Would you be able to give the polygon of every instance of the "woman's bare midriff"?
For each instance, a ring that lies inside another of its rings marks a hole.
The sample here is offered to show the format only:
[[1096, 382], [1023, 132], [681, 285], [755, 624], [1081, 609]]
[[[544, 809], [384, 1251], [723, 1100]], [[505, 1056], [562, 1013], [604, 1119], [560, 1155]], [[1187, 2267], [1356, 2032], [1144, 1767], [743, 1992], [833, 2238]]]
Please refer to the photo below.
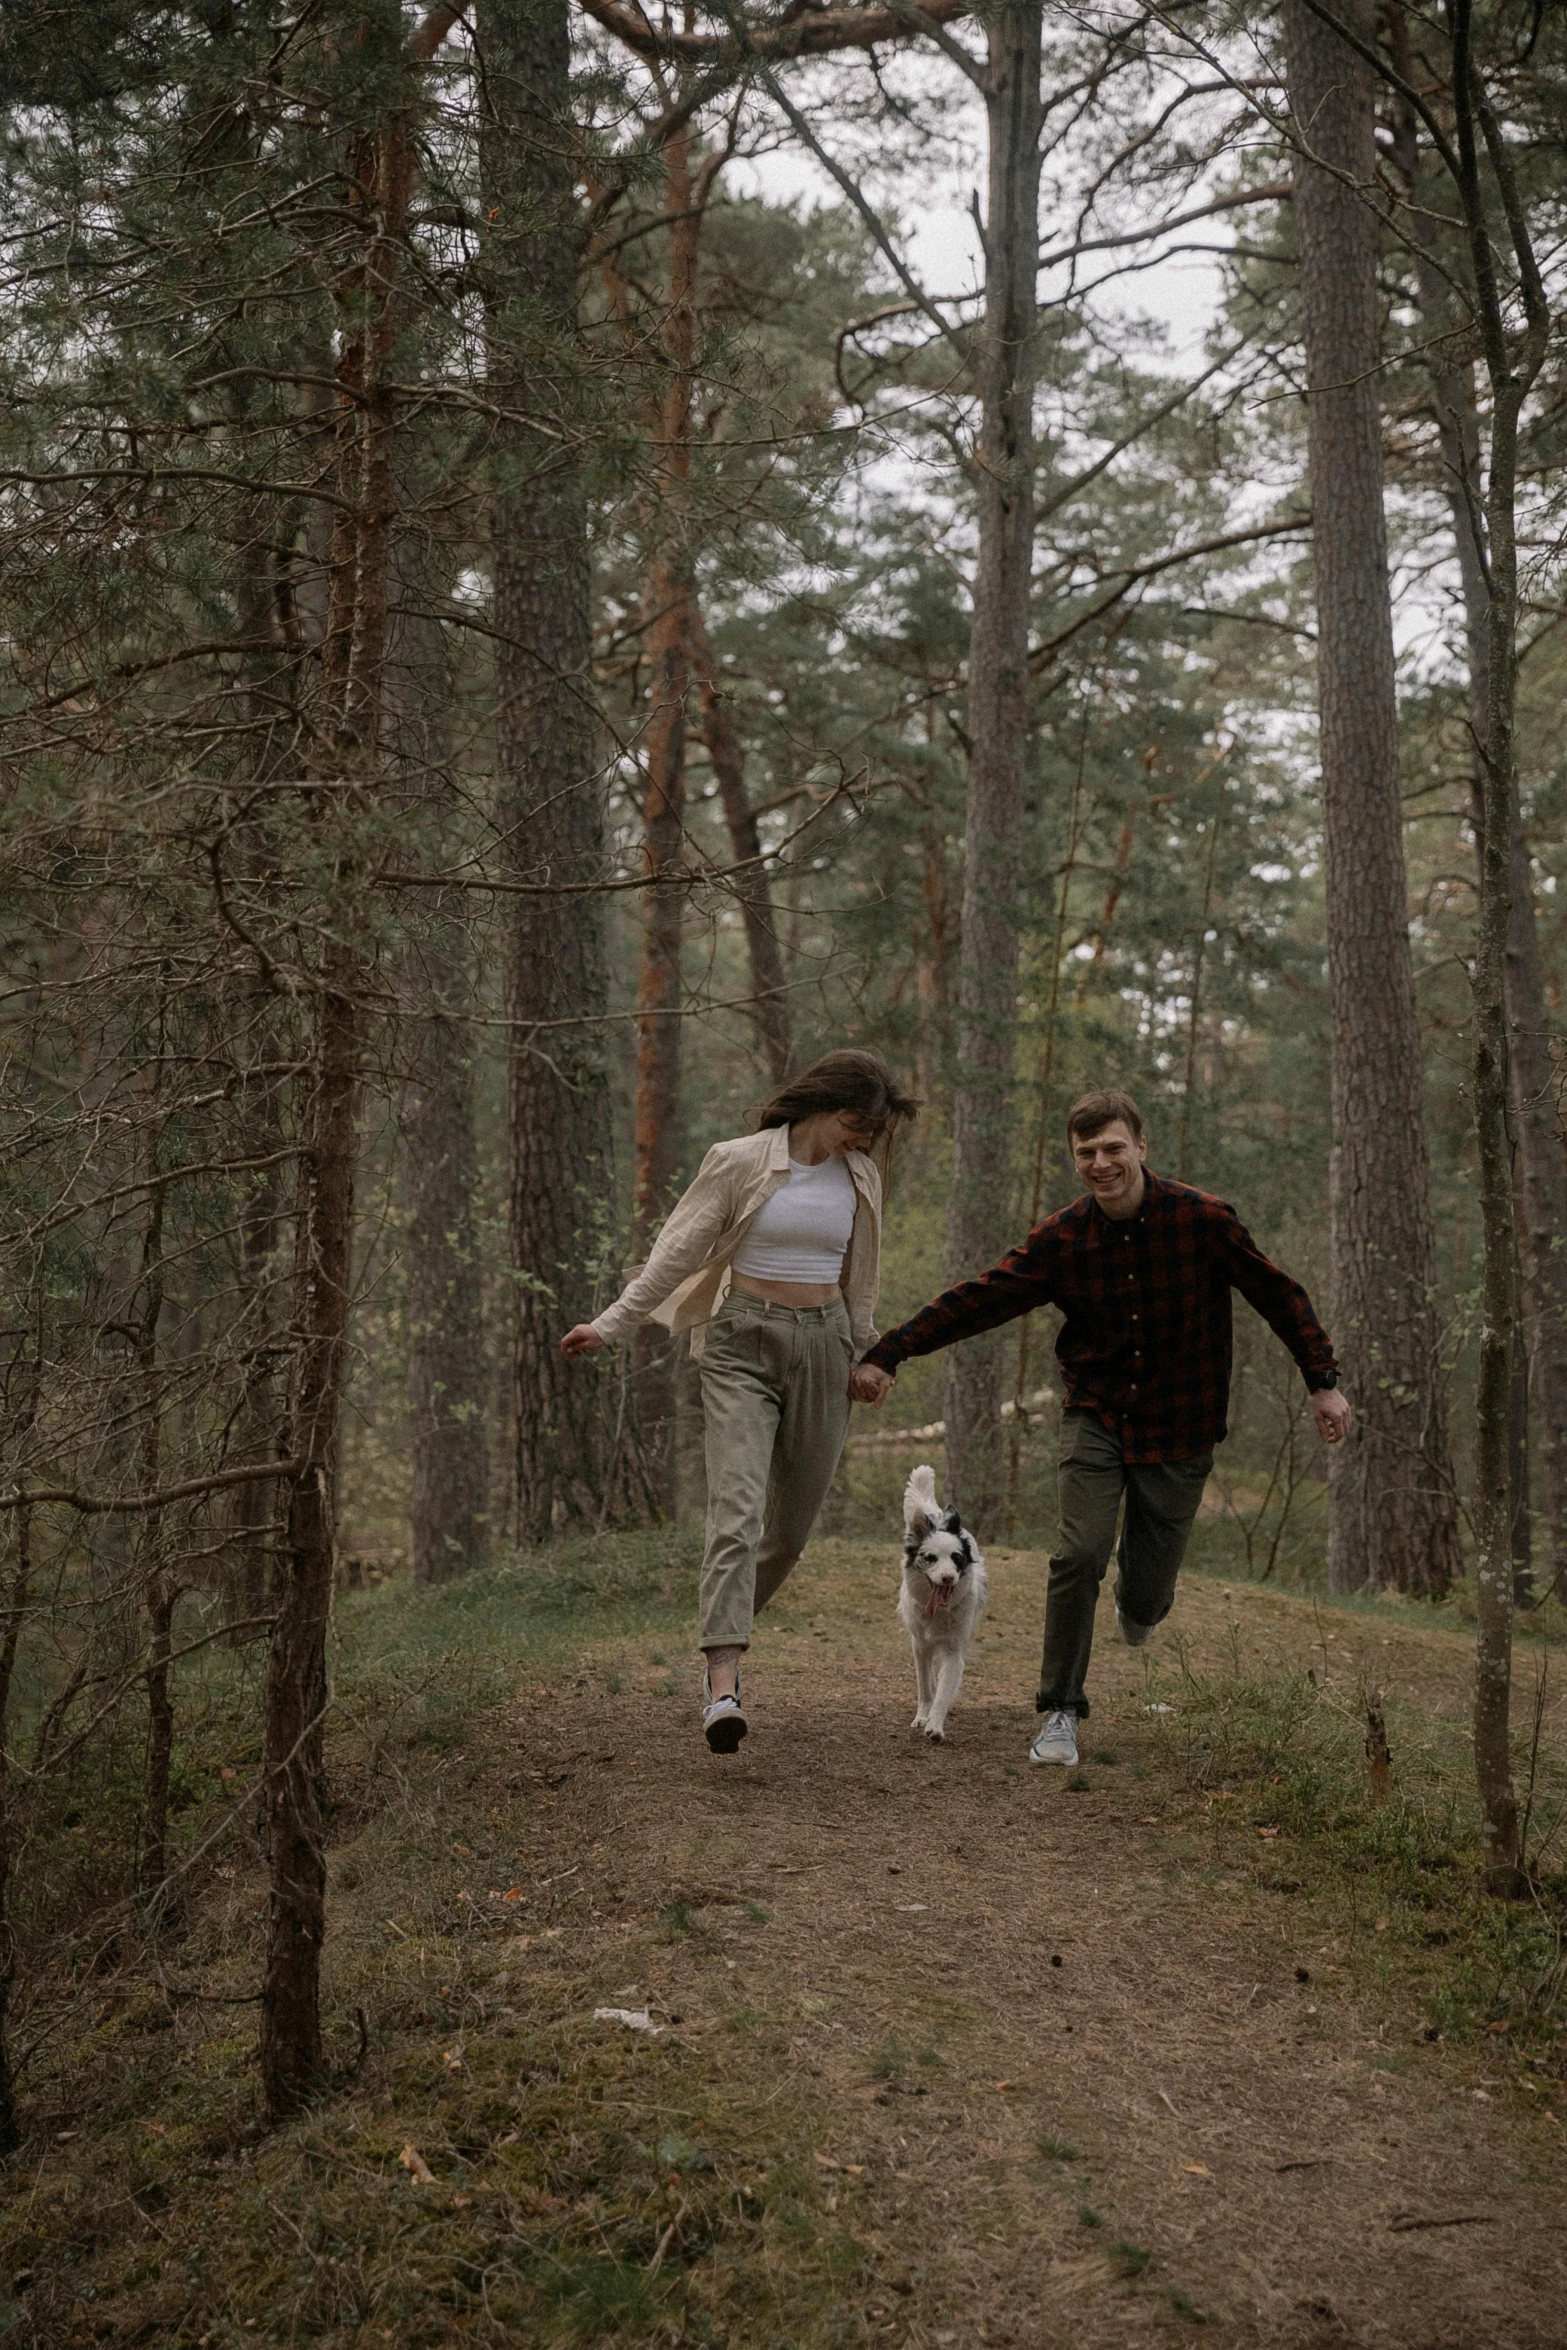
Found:
[[839, 1284], [810, 1284], [775, 1282], [734, 1273], [731, 1278], [732, 1288], [747, 1295], [788, 1307], [809, 1308], [825, 1306], [841, 1296]]

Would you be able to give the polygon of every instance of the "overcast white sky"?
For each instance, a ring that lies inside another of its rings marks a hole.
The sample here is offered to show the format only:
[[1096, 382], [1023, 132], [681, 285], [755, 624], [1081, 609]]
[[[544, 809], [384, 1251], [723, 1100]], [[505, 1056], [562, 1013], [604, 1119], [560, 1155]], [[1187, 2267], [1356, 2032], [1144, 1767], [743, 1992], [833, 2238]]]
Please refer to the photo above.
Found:
[[[931, 170], [923, 181], [915, 208], [906, 185], [898, 192], [906, 226], [899, 246], [907, 263], [927, 290], [945, 295], [976, 287], [980, 281], [978, 242], [969, 203], [977, 175], [973, 163], [965, 171], [955, 164], [949, 171]], [[1171, 365], [1179, 369], [1199, 353], [1217, 308], [1219, 281], [1215, 265], [1200, 257], [1172, 259], [1130, 280], [1124, 308], [1163, 323], [1169, 332]], [[803, 198], [813, 204], [842, 204], [842, 193], [812, 157], [791, 147], [729, 167], [727, 183], [735, 192], [753, 193], [775, 202]], [[976, 156], [983, 136], [983, 118], [975, 102], [974, 140]], [[1112, 307], [1108, 295], [1097, 297], [1101, 311]], [[867, 187], [867, 198], [875, 203], [880, 192]]]

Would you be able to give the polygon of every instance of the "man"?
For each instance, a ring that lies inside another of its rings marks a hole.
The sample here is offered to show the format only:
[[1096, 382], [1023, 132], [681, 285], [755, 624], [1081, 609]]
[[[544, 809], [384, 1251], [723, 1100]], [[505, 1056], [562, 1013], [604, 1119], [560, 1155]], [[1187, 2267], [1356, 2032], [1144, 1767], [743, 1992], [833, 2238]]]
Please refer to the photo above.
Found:
[[1217, 1444], [1226, 1433], [1232, 1348], [1231, 1287], [1236, 1288], [1273, 1328], [1303, 1372], [1318, 1433], [1328, 1445], [1342, 1441], [1351, 1418], [1329, 1342], [1302, 1287], [1260, 1253], [1230, 1206], [1204, 1192], [1159, 1177], [1146, 1166], [1147, 1144], [1138, 1106], [1121, 1091], [1097, 1091], [1081, 1098], [1068, 1114], [1068, 1138], [1086, 1195], [1046, 1219], [992, 1269], [949, 1290], [870, 1349], [852, 1377], [852, 1393], [879, 1406], [903, 1361], [966, 1339], [1049, 1303], [1066, 1315], [1055, 1345], [1063, 1381], [1059, 1547], [1050, 1560], [1042, 1679], [1035, 1705], [1045, 1718], [1029, 1752], [1032, 1763], [1077, 1764], [1076, 1723], [1090, 1711], [1085, 1689], [1096, 1604], [1125, 1498], [1115, 1597], [1118, 1628], [1129, 1647], [1141, 1647], [1172, 1608], [1177, 1575]]

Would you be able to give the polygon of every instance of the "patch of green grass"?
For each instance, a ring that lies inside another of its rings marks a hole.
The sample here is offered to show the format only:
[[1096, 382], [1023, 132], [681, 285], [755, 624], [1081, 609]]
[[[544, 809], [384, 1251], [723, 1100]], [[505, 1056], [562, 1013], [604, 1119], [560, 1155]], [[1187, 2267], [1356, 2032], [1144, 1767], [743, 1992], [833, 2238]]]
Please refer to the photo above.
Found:
[[914, 2060], [911, 2051], [895, 2037], [889, 2037], [870, 2056], [868, 2068], [870, 2077], [875, 2081], [888, 2082], [900, 2078]]
[[753, 1923], [766, 1924], [771, 1923], [772, 1913], [762, 1905], [751, 1900], [746, 1900], [743, 1904], [744, 1915]]
[[[1542, 1873], [1531, 1903], [1498, 1902], [1481, 1892], [1482, 1857], [1470, 1749], [1458, 1725], [1418, 1705], [1385, 1701], [1395, 1776], [1395, 1800], [1380, 1807], [1372, 1801], [1361, 1720], [1340, 1692], [1328, 1696], [1302, 1672], [1197, 1674], [1187, 1667], [1179, 1684], [1179, 1712], [1153, 1718], [1153, 1736], [1169, 1770], [1193, 1789], [1227, 1793], [1211, 1814], [1217, 1861], [1275, 1894], [1311, 1903], [1314, 1932], [1326, 1925], [1342, 1941], [1344, 1961], [1391, 1998], [1402, 1997], [1421, 2026], [1455, 2039], [1507, 2026], [1512, 2046], [1544, 2041], [1567, 2024], [1567, 1877]], [[1553, 1820], [1567, 1800], [1567, 1775], [1558, 1756], [1537, 1757], [1535, 1817]], [[1514, 1743], [1519, 1789], [1527, 1787], [1532, 1759], [1522, 1737]]]
[[1038, 2152], [1044, 2159], [1062, 2164], [1072, 2163], [1080, 2159], [1078, 2150], [1065, 2140], [1051, 2135], [1042, 2135], [1036, 2142]]
[[1112, 1750], [1099, 1749], [1092, 1754], [1091, 1759], [1096, 1765], [1107, 1767], [1117, 1767], [1120, 1757]]
[[693, 1919], [688, 1905], [684, 1900], [674, 1899], [659, 1911], [659, 1924], [670, 1939], [688, 1934], [693, 1930]]
[[1206, 2325], [1214, 2322], [1210, 2314], [1197, 2307], [1186, 2293], [1177, 2288], [1168, 2288], [1166, 2297], [1174, 2315], [1198, 2325]]
[[543, 2303], [569, 2336], [586, 2343], [600, 2343], [616, 2333], [627, 2339], [646, 2334], [660, 2316], [660, 2297], [639, 2266], [587, 2251], [563, 2257], [547, 2252], [529, 2262], [530, 2280]]
[[1077, 2217], [1080, 2225], [1086, 2228], [1095, 2229], [1102, 2225], [1102, 2216], [1096, 2209], [1086, 2204], [1078, 2206]]
[[[30, 2193], [5, 2214], [0, 2277], [33, 2272], [6, 2342], [43, 2350], [82, 2334], [84, 2301], [98, 2335], [157, 2342], [297, 2339], [335, 2350], [391, 2338], [404, 2350], [502, 2338], [546, 2350], [677, 2341], [774, 2350], [837, 2350], [860, 2254], [811, 2160], [832, 2121], [798, 2092], [742, 2112], [733, 2101], [733, 2041], [703, 2050], [593, 2021], [621, 1978], [585, 1981], [570, 1933], [574, 1878], [526, 1908], [485, 1898], [519, 1877], [517, 1820], [559, 1782], [483, 1716], [527, 1671], [578, 1672], [586, 1646], [684, 1613], [694, 1592], [695, 1537], [640, 1536], [579, 1545], [426, 1589], [402, 1582], [339, 1598], [327, 1763], [334, 1810], [330, 1931], [323, 1976], [330, 2088], [308, 2113], [271, 2131], [260, 2126], [252, 2005], [267, 1889], [245, 1829], [190, 1881], [178, 1948], [179, 1975], [211, 1996], [170, 2002], [132, 1948], [49, 1992], [23, 2111]], [[217, 1766], [249, 1771], [255, 1661], [213, 1648], [217, 1662], [182, 1694], [192, 1770], [209, 1788], [187, 1813], [193, 1840], [234, 1797]], [[743, 2008], [725, 2018], [730, 2030], [766, 2032], [767, 2018]], [[665, 1929], [700, 1931], [683, 1903], [669, 1903]]]
[[1092, 1782], [1085, 1772], [1078, 1771], [1069, 1775], [1065, 1782], [1066, 1792], [1077, 1793], [1091, 1791]]
[[1107, 2247], [1107, 2255], [1122, 2281], [1133, 2282], [1142, 2277], [1153, 2263], [1153, 2255], [1148, 2251], [1125, 2240], [1118, 2240]]

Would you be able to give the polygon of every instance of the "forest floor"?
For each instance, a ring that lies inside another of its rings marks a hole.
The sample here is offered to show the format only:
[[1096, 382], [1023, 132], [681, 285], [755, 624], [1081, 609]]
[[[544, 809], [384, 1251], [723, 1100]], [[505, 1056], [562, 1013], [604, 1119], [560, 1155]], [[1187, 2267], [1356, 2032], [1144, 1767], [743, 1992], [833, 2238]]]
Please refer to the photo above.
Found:
[[[1345, 1608], [1190, 1575], [1169, 1626], [1137, 1657], [1103, 1632], [1079, 1772], [1027, 1766], [1044, 1567], [1037, 1552], [991, 1553], [992, 1603], [945, 1748], [918, 1739], [889, 1545], [817, 1544], [754, 1645], [746, 1679], [753, 1735], [733, 1759], [706, 1753], [683, 1631], [653, 1612], [385, 1768], [335, 1849], [331, 1986], [343, 2067], [335, 2096], [285, 2132], [256, 2127], [248, 2011], [116, 1996], [48, 2080], [38, 2137], [4, 2200], [11, 2288], [0, 2339], [43, 2343], [658, 2343], [1101, 2350], [1202, 2337], [1229, 2350], [1562, 2350], [1567, 2343], [1567, 2060], [1559, 1917], [1476, 1902], [1461, 1782], [1468, 1641], [1412, 1607]], [[175, 1974], [254, 1963], [263, 1887], [257, 1863], [211, 1885]], [[1387, 1699], [1399, 1799], [1380, 1811], [1365, 1798], [1361, 1708], [1368, 1679]], [[1545, 1682], [1541, 1751], [1567, 1751], [1567, 1707]]]

